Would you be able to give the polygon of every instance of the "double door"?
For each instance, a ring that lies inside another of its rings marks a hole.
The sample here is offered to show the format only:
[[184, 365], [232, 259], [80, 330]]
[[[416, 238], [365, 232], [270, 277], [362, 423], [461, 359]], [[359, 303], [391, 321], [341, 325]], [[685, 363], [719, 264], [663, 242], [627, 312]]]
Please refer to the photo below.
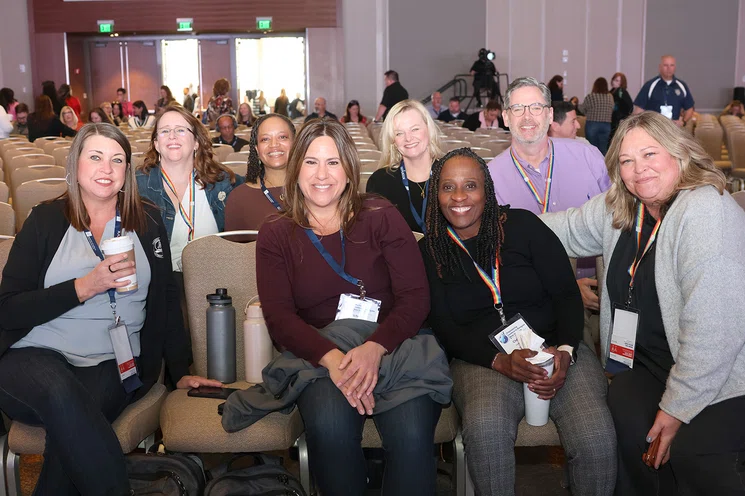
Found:
[[127, 97], [130, 101], [143, 100], [148, 108], [152, 109], [156, 101], [160, 98], [159, 93], [162, 78], [158, 54], [158, 41], [154, 40], [132, 41], [121, 41], [112, 39], [112, 41], [89, 41], [88, 53], [90, 54], [91, 80], [91, 108], [96, 107], [105, 101], [115, 101], [118, 88], [123, 87], [128, 89]]

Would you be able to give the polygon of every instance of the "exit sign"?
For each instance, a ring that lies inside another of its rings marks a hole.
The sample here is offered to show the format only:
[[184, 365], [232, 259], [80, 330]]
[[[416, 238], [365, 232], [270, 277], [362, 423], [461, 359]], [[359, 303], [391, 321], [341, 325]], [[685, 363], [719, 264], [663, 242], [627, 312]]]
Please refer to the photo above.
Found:
[[177, 21], [177, 30], [180, 31], [193, 31], [193, 18], [178, 18]]
[[258, 17], [256, 18], [257, 22], [257, 29], [263, 31], [268, 31], [272, 30], [272, 17]]
[[109, 34], [114, 32], [114, 21], [112, 20], [98, 20], [97, 23], [98, 25], [99, 33], [104, 33]]

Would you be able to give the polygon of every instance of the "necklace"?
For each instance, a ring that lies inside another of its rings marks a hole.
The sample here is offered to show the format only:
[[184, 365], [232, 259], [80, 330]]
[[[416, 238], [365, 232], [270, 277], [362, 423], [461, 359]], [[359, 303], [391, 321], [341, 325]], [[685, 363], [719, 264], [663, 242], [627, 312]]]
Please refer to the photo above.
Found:
[[414, 182], [421, 191], [421, 198], [424, 199], [425, 197], [425, 189], [418, 183]]

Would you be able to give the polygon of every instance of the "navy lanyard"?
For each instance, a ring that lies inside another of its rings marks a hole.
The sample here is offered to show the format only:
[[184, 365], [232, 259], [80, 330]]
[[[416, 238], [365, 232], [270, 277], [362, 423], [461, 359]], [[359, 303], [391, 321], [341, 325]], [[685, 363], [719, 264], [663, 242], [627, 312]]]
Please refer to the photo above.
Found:
[[342, 260], [340, 265], [325, 248], [318, 237], [313, 231], [312, 229], [306, 228], [305, 230], [306, 234], [317, 250], [329, 265], [335, 272], [338, 275], [346, 281], [358, 287], [360, 291], [360, 297], [364, 300], [366, 291], [365, 292], [364, 284], [361, 280], [353, 277], [344, 271], [346, 258], [345, 247], [345, 240], [342, 228], [339, 232], [341, 241]]
[[276, 200], [268, 189], [266, 188], [263, 176], [258, 179], [260, 179], [260, 187], [263, 193], [267, 199], [278, 211], [282, 211], [282, 206]]
[[422, 234], [426, 234], [426, 225], [424, 220], [426, 213], [428, 190], [429, 179], [425, 182], [424, 195], [422, 203], [422, 215], [420, 216], [413, 205], [409, 186], [409, 182], [406, 174], [404, 162], [402, 160], [400, 167], [402, 181], [407, 193], [409, 201], [410, 210], [417, 224], [421, 229]]
[[[86, 229], [84, 232], [91, 247], [94, 253], [103, 261], [105, 258], [93, 235], [90, 230]], [[121, 219], [119, 210], [117, 207], [115, 217], [114, 237], [118, 237], [121, 236]], [[110, 305], [115, 318], [116, 316], [116, 304], [115, 289], [112, 288], [107, 291], [110, 301]]]

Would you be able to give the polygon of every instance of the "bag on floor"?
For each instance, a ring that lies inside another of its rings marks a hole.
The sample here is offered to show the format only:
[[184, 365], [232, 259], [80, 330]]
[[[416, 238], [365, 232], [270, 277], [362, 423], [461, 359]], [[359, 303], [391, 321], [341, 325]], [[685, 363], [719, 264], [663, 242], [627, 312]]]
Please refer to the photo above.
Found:
[[147, 454], [130, 454], [125, 457], [130, 485], [134, 495], [141, 496], [149, 495], [176, 496], [201, 496], [205, 487], [205, 475], [201, 463], [196, 456], [181, 454], [167, 454], [149, 453]]
[[255, 464], [249, 468], [230, 470], [233, 460], [224, 467], [222, 475], [217, 475], [220, 471], [211, 473], [216, 477], [208, 483], [204, 496], [307, 496], [299, 480], [283, 467], [281, 458], [262, 454], [254, 454]]

